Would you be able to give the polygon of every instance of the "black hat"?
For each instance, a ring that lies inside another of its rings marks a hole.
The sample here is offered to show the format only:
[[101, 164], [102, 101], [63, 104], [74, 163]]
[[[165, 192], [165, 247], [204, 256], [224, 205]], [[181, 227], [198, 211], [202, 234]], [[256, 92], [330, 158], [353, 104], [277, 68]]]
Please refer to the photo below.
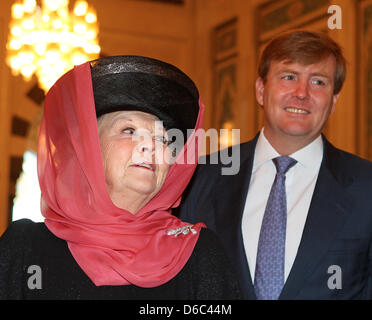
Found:
[[162, 121], [166, 129], [176, 128], [183, 131], [185, 138], [187, 130], [195, 127], [199, 109], [198, 102], [199, 96], [197, 88], [191, 79], [179, 69], [172, 65], [155, 59], [138, 56], [113, 56], [98, 59], [91, 62], [91, 68], [92, 80], [96, 111], [97, 117], [110, 112], [124, 110], [136, 110], [145, 112], [156, 115]]

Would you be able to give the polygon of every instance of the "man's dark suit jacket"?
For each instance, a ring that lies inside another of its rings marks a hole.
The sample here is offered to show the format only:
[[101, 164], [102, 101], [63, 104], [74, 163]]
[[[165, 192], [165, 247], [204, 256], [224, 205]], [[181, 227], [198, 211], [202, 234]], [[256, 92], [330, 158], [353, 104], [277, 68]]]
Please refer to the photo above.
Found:
[[[372, 163], [340, 150], [331, 145], [323, 136], [324, 146], [324, 154], [297, 255], [279, 299], [372, 299]], [[242, 217], [250, 181], [258, 134], [254, 140], [240, 145], [240, 169], [237, 175], [221, 175], [222, 164], [207, 164], [200, 164], [181, 205], [180, 216], [183, 220], [193, 223], [202, 221], [217, 233], [236, 270], [245, 299], [256, 299], [244, 248], [241, 225]], [[268, 189], [272, 184], [268, 182]]]

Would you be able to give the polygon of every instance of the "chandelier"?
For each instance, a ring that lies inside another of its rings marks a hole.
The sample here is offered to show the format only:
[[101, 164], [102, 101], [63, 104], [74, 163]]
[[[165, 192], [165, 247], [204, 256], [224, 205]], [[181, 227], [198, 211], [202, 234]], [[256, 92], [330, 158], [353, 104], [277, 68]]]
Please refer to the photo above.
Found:
[[76, 0], [73, 9], [69, 13], [69, 0], [42, 0], [41, 8], [35, 0], [18, 0], [11, 7], [11, 19], [7, 44], [7, 63], [10, 67], [13, 75], [21, 74], [26, 81], [30, 80], [35, 73], [40, 86], [46, 93], [59, 77], [76, 65], [98, 58], [100, 50], [97, 38], [98, 30], [97, 17], [94, 9], [85, 1]]

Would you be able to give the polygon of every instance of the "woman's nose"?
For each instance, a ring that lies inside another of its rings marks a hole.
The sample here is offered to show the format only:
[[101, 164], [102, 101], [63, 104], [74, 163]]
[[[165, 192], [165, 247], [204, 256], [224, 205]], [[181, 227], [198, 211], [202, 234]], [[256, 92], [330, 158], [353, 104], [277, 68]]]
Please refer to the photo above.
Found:
[[137, 147], [140, 152], [153, 152], [155, 148], [155, 144], [153, 139], [151, 135], [147, 135], [147, 134], [141, 137]]

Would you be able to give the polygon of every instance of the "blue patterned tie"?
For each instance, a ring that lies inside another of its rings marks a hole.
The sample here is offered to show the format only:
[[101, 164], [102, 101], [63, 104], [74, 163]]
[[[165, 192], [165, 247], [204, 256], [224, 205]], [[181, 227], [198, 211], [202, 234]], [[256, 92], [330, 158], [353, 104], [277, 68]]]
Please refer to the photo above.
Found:
[[281, 156], [272, 160], [276, 166], [277, 172], [275, 179], [270, 192], [263, 219], [259, 238], [255, 273], [254, 288], [258, 300], [277, 300], [284, 285], [284, 269], [285, 247], [286, 232], [287, 210], [285, 184], [285, 175], [288, 170], [298, 162], [288, 156]]

